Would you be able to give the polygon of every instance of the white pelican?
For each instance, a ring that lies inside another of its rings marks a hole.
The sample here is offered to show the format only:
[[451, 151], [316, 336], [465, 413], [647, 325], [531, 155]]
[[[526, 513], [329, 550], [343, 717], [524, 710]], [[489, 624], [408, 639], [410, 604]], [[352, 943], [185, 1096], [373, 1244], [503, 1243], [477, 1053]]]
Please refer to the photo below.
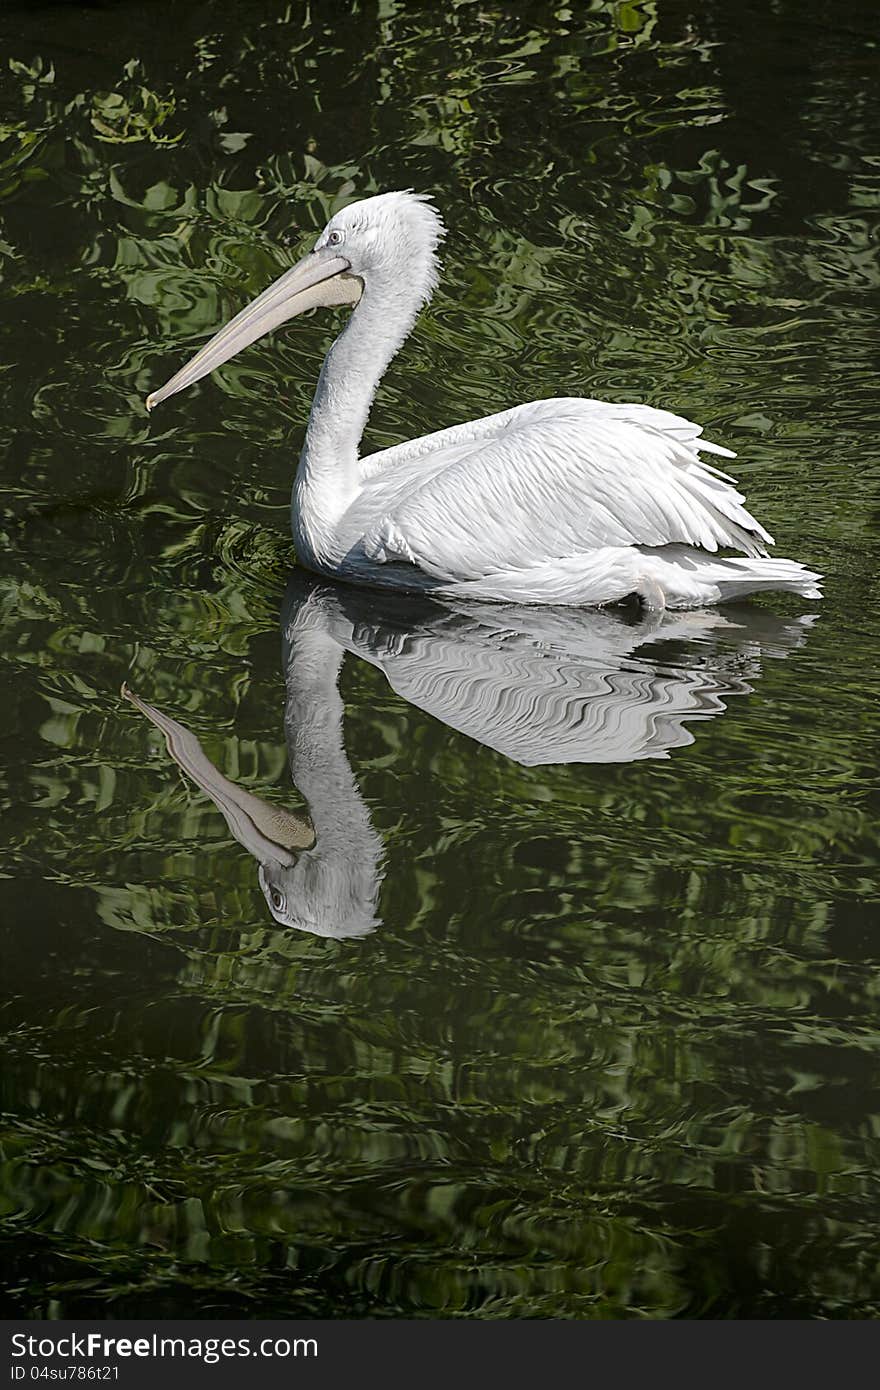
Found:
[[[207, 757], [194, 734], [125, 685], [122, 694], [164, 734], [170, 756], [222, 812], [233, 836], [257, 861], [259, 882], [272, 916], [279, 925], [328, 937], [362, 936], [376, 928], [383, 848], [345, 752], [339, 673], [347, 651], [378, 668], [398, 695], [451, 729], [525, 766], [565, 763], [620, 763], [664, 757], [694, 741], [688, 725], [720, 715], [729, 696], [749, 694], [766, 658], [782, 658], [806, 640], [812, 617], [783, 620], [757, 609], [728, 616], [705, 610], [672, 616], [653, 613], [634, 623], [615, 612], [455, 603], [399, 593], [378, 593], [324, 583], [297, 571], [288, 588], [281, 620], [286, 691], [284, 725], [292, 780], [307, 802], [308, 816], [269, 803], [225, 776]], [[697, 643], [698, 660], [672, 658], [668, 643]]]
[[284, 722], [292, 780], [307, 802], [308, 815], [271, 804], [225, 776], [206, 755], [196, 735], [124, 684], [121, 693], [164, 734], [168, 752], [184, 773], [213, 801], [225, 818], [232, 836], [257, 860], [259, 884], [273, 918], [283, 927], [334, 938], [363, 936], [376, 928], [376, 901], [381, 881], [382, 841], [373, 827], [345, 752], [343, 736], [343, 703], [337, 687], [344, 651], [309, 609], [297, 623], [295, 611], [284, 624], [284, 662], [286, 685]]
[[[700, 452], [734, 458], [731, 451], [702, 439], [700, 427], [671, 413], [640, 404], [613, 404], [579, 397], [537, 400], [360, 458], [358, 449], [378, 383], [436, 286], [443, 221], [425, 196], [398, 190], [353, 203], [332, 216], [312, 251], [245, 308], [146, 402], [148, 409], [200, 379], [254, 341], [306, 309], [322, 305], [357, 306], [324, 360], [292, 489], [292, 528], [298, 559], [311, 570], [357, 583], [529, 604], [604, 605], [637, 593], [648, 608], [693, 608], [764, 590], [784, 590], [819, 598], [818, 576], [797, 562], [765, 556], [772, 537], [749, 513], [731, 478], [700, 458]], [[740, 551], [747, 558], [721, 558], [720, 549]]]

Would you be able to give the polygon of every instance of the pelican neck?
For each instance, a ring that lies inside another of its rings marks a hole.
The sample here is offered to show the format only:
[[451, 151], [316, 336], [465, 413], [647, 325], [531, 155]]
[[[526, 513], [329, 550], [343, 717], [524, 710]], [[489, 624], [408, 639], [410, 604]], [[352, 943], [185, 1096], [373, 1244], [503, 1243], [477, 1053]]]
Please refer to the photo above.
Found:
[[306, 486], [313, 486], [328, 473], [334, 480], [336, 492], [356, 491], [359, 448], [377, 387], [388, 366], [411, 331], [419, 310], [421, 298], [418, 289], [386, 276], [365, 282], [363, 295], [342, 332], [333, 343], [323, 363], [310, 413], [298, 472]]

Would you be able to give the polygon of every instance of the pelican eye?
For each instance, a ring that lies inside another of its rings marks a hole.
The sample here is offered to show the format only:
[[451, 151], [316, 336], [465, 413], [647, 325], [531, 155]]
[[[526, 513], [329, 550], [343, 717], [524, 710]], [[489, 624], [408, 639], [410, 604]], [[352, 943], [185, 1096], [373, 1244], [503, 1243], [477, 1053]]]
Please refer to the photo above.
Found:
[[270, 895], [271, 905], [275, 911], [281, 911], [284, 906], [284, 895], [276, 888], [270, 888]]
[[335, 229], [329, 233], [326, 244], [329, 246], [340, 246], [343, 240], [343, 235], [341, 231]]

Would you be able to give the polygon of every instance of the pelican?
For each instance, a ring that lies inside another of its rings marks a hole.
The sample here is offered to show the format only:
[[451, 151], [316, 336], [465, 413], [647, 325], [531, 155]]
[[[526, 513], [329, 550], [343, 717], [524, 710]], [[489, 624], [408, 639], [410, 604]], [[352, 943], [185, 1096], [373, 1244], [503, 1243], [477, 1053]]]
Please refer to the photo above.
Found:
[[[749, 694], [762, 673], [764, 658], [782, 659], [808, 639], [813, 615], [784, 620], [758, 609], [725, 615], [715, 610], [642, 615], [633, 623], [620, 612], [466, 603], [332, 585], [297, 570], [289, 583], [281, 619], [285, 695], [284, 724], [291, 778], [307, 804], [307, 815], [269, 802], [231, 780], [210, 761], [193, 732], [125, 685], [121, 694], [163, 734], [170, 757], [222, 813], [233, 836], [256, 860], [258, 881], [273, 919], [281, 927], [332, 938], [361, 937], [377, 928], [384, 850], [346, 752], [339, 675], [347, 653], [376, 667], [400, 698], [456, 733], [524, 767], [579, 763], [619, 763], [665, 758], [694, 742], [689, 725], [718, 717], [731, 697]], [[682, 658], [682, 641], [695, 648]]]
[[[770, 589], [820, 598], [819, 576], [793, 560], [766, 557], [773, 538], [747, 509], [733, 479], [700, 457], [701, 453], [733, 458], [732, 451], [703, 439], [700, 426], [662, 409], [572, 397], [536, 400], [360, 458], [359, 448], [377, 386], [439, 282], [437, 248], [446, 230], [427, 196], [396, 190], [350, 204], [332, 216], [313, 249], [227, 324], [145, 404], [149, 410], [200, 379], [268, 332], [308, 309], [320, 306], [354, 306], [350, 318], [323, 361], [293, 486], [290, 518], [298, 560], [313, 572], [358, 584], [522, 604], [602, 606], [637, 594], [647, 609], [700, 607]], [[721, 557], [720, 550], [738, 550], [740, 557]]]
[[283, 626], [283, 660], [286, 688], [284, 723], [292, 781], [307, 802], [307, 816], [268, 802], [225, 776], [207, 757], [196, 735], [124, 684], [120, 693], [164, 735], [169, 756], [223, 814], [232, 835], [256, 859], [258, 881], [272, 917], [283, 927], [331, 938], [362, 937], [377, 927], [376, 901], [381, 881], [382, 842], [371, 822], [344, 749], [343, 704], [337, 685], [345, 650], [326, 632], [322, 614], [305, 603], [301, 616], [294, 610]]

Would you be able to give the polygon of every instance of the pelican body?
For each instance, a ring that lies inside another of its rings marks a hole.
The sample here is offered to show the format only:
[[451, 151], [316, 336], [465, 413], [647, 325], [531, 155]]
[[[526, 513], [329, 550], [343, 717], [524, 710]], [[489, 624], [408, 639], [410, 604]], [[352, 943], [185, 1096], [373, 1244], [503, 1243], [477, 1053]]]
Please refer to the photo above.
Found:
[[606, 605], [637, 594], [649, 609], [698, 607], [764, 590], [784, 590], [819, 598], [818, 576], [797, 562], [766, 556], [773, 539], [746, 508], [732, 478], [701, 458], [701, 453], [732, 458], [731, 451], [701, 438], [701, 428], [677, 415], [641, 404], [616, 404], [581, 398], [540, 399], [360, 458], [359, 448], [378, 383], [437, 284], [442, 220], [425, 196], [393, 191], [353, 203], [334, 215], [311, 251], [223, 328], [192, 360], [146, 401], [148, 409], [195, 382], [269, 331], [308, 308], [353, 305], [351, 317], [327, 354], [319, 378], [293, 488], [290, 520], [298, 559], [313, 572], [358, 584], [435, 592], [446, 596], [531, 604]]

